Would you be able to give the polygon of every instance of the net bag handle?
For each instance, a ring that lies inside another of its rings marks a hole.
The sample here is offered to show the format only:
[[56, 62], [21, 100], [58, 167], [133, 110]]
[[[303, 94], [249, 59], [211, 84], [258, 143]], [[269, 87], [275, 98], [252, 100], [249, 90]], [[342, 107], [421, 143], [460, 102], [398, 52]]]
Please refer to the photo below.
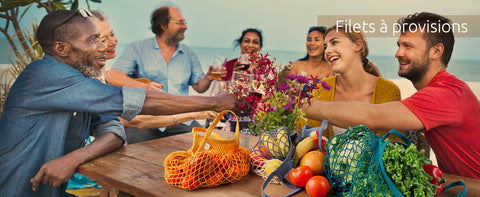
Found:
[[[378, 151], [376, 151], [376, 157], [378, 166], [379, 164], [380, 171], [386, 184], [393, 194], [393, 196], [398, 197], [404, 197], [404, 196], [398, 189], [388, 175], [385, 169], [383, 161], [383, 154], [385, 150], [387, 144], [391, 142], [395, 142], [400, 143], [406, 146], [410, 146], [411, 142], [407, 137], [398, 131], [394, 129], [392, 129], [379, 140], [378, 145]], [[406, 142], [405, 143], [394, 140], [386, 140], [389, 135], [391, 135], [392, 134], [393, 134], [397, 136], [402, 140]]]
[[[465, 181], [457, 181], [450, 183], [444, 187], [442, 191], [452, 187], [459, 186], [464, 186], [464, 190], [455, 197], [463, 197], [467, 194], [468, 190], [466, 184], [463, 182]], [[411, 141], [404, 135], [398, 131], [394, 129], [393, 129], [385, 135], [382, 139], [381, 141], [383, 142], [386, 138], [386, 136], [390, 134], [394, 134], [398, 136], [401, 139], [407, 143], [403, 145], [409, 146], [411, 143]], [[381, 152], [383, 154], [386, 143], [395, 142], [400, 143], [402, 143], [394, 140], [388, 140], [385, 142], [385, 146], [383, 146], [383, 150], [382, 151], [378, 151]], [[387, 181], [388, 179], [387, 184], [391, 185], [388, 182], [391, 182], [394, 186], [393, 182], [390, 181], [392, 180], [388, 178]], [[382, 170], [383, 168], [383, 162], [381, 162]], [[386, 173], [383, 169], [382, 173], [385, 172], [384, 174], [386, 175]], [[395, 186], [395, 189], [399, 192], [397, 188]], [[403, 197], [403, 193], [401, 196]]]
[[450, 183], [441, 190], [443, 191], [455, 186], [464, 186], [464, 190], [462, 192], [455, 196], [458, 197], [462, 197], [466, 196], [467, 192], [468, 192], [466, 184], [465, 185], [464, 181], [457, 181]]
[[[302, 190], [304, 188], [301, 188], [297, 187], [288, 181], [286, 180], [284, 176], [291, 170], [293, 166], [293, 162], [294, 148], [293, 141], [295, 141], [291, 139], [295, 139], [299, 137], [299, 133], [295, 132], [288, 137], [288, 140], [290, 144], [290, 148], [286, 158], [285, 159], [266, 179], [262, 185], [262, 197], [270, 197], [264, 191], [267, 186], [274, 177], [276, 176], [284, 183], [289, 187], [295, 189], [293, 190], [284, 196], [290, 196]], [[284, 127], [285, 126], [283, 126], [276, 129], [277, 130]], [[286, 127], [283, 129], [287, 129]]]
[[[200, 141], [199, 147], [204, 147], [206, 143], [207, 138], [209, 138], [214, 129], [223, 116], [225, 114], [229, 112], [233, 114], [235, 116], [237, 123], [236, 125], [234, 139], [236, 148], [237, 147], [239, 147], [239, 134], [240, 136], [239, 129], [239, 124], [237, 115], [232, 111], [230, 110], [224, 110], [226, 111], [222, 111], [220, 114], [219, 113], [215, 119], [206, 130], [205, 135], [201, 142]], [[201, 149], [196, 149], [199, 150]]]

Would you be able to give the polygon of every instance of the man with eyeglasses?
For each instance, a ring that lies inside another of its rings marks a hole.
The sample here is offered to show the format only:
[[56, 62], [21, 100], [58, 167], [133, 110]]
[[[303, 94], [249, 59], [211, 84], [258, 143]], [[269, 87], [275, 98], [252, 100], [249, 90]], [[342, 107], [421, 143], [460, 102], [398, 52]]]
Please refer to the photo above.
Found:
[[[189, 95], [189, 85], [198, 93], [202, 93], [208, 90], [213, 80], [211, 76], [212, 67], [204, 74], [199, 60], [193, 50], [184, 44], [180, 43], [185, 37], [184, 33], [187, 29], [186, 21], [179, 8], [171, 3], [168, 5], [162, 6], [154, 11], [151, 16], [151, 29], [155, 36], [147, 39], [139, 40], [129, 45], [107, 73], [107, 80], [109, 84], [119, 86], [135, 87], [140, 88], [162, 90], [168, 93], [180, 95]], [[127, 143], [133, 143], [177, 134], [181, 133], [190, 132], [192, 128], [201, 126], [197, 121], [193, 120], [162, 128], [152, 128], [141, 130], [131, 127], [126, 127], [127, 137]], [[148, 78], [152, 83], [145, 84], [132, 79], [132, 78]], [[158, 117], [149, 117], [154, 121]]]
[[[105, 46], [99, 39], [100, 34], [94, 22], [88, 18], [92, 15], [86, 10], [73, 11], [65, 10], [57, 10], [46, 15], [42, 20], [37, 31], [37, 38], [45, 53], [44, 57], [29, 64], [19, 76], [11, 88], [0, 121], [0, 196], [36, 196], [64, 196], [67, 182], [80, 164], [113, 151], [124, 144], [125, 136], [124, 128], [116, 116], [129, 120], [140, 113], [144, 114], [163, 115], [178, 113], [208, 110], [220, 111], [235, 108], [235, 97], [228, 95], [213, 97], [191, 96], [182, 96], [156, 91], [125, 87], [121, 88], [104, 84], [97, 79], [91, 78], [99, 75], [106, 59]], [[83, 146], [90, 133], [97, 138], [88, 146]]]

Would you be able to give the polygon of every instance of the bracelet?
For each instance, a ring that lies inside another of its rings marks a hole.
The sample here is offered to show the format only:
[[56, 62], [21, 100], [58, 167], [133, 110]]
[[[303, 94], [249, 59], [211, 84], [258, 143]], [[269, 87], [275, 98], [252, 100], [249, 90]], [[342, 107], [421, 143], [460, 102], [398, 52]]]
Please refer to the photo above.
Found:
[[177, 125], [176, 115], [173, 115], [173, 119], [174, 125]]

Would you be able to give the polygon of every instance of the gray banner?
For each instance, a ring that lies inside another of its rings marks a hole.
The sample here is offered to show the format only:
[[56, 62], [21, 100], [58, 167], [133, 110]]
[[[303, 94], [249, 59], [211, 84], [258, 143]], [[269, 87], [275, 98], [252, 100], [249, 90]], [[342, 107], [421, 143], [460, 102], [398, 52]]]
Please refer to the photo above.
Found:
[[407, 30], [410, 29], [433, 32], [434, 33], [440, 31], [449, 31], [449, 29], [453, 29], [455, 37], [480, 37], [480, 15], [443, 15], [452, 21], [452, 25], [445, 25], [441, 26], [434, 21], [424, 26], [418, 27], [414, 25], [410, 26], [407, 25], [403, 26], [397, 23], [398, 19], [405, 17], [407, 15], [318, 15], [318, 25], [323, 26], [330, 27], [335, 25], [340, 26], [346, 26], [348, 27], [347, 31], [361, 31], [368, 37], [399, 37], [402, 28]]

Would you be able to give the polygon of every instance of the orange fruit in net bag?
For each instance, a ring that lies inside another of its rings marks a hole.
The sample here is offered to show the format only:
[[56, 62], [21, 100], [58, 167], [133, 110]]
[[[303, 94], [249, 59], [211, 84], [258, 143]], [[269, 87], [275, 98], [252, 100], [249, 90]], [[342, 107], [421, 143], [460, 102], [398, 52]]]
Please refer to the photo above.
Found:
[[273, 155], [268, 149], [262, 146], [255, 146], [253, 150], [250, 153], [250, 161], [254, 168], [261, 168], [265, 165], [265, 161], [269, 160], [275, 157]]
[[300, 166], [307, 166], [311, 168], [313, 172], [313, 175], [325, 175], [324, 170], [325, 154], [318, 150], [313, 150], [315, 151], [311, 151], [305, 154], [300, 161]]

